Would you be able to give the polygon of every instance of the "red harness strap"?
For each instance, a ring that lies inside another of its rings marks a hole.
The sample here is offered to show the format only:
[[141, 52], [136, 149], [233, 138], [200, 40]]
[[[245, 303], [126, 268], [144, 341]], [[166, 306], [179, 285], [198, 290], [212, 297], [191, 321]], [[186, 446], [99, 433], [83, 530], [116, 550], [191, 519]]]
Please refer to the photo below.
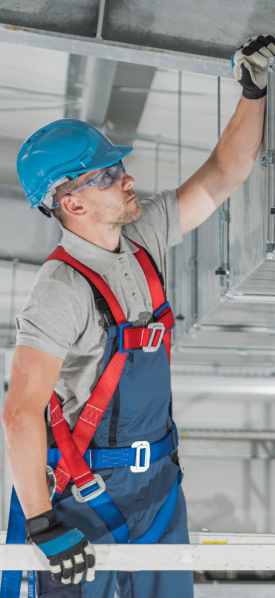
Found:
[[[54, 392], [51, 399], [51, 420], [54, 437], [62, 453], [62, 457], [55, 471], [57, 492], [62, 493], [72, 476], [77, 487], [94, 479], [93, 475], [82, 456], [86, 450], [93, 435], [114, 393], [122, 373], [127, 354], [121, 354], [117, 352], [109, 363], [84, 408], [72, 434], [62, 412], [61, 407]], [[99, 275], [69, 255], [62, 247], [58, 247], [49, 257], [46, 261], [56, 259], [67, 263], [84, 274], [95, 284], [110, 306], [113, 315], [118, 325], [128, 322], [116, 298], [109, 287]]]
[[[166, 300], [164, 294], [162, 286], [154, 268], [150, 260], [142, 248], [136, 243], [132, 241], [140, 250], [134, 254], [144, 272], [149, 288], [152, 300], [153, 308], [154, 312], [158, 311], [164, 304]], [[165, 329], [170, 332], [164, 336], [163, 340], [170, 365], [171, 339], [171, 329], [175, 324], [172, 312], [170, 308], [164, 311], [157, 317], [157, 321], [162, 321], [165, 325]]]
[[[77, 488], [93, 480], [94, 476], [82, 456], [87, 449], [95, 431], [113, 395], [121, 377], [127, 354], [117, 352], [112, 358], [87, 402], [76, 424], [72, 434], [63, 415], [62, 409], [54, 392], [51, 399], [51, 420], [54, 436], [62, 456], [55, 471], [56, 477], [56, 486], [59, 493], [63, 492], [72, 476]], [[93, 282], [107, 302], [118, 325], [126, 324], [126, 318], [117, 300], [109, 287], [99, 275], [68, 254], [62, 247], [58, 247], [49, 257], [47, 261], [54, 259], [60, 260], [73, 266]], [[149, 259], [141, 247], [135, 243], [139, 250], [135, 255], [139, 262], [145, 274], [151, 295], [154, 311], [158, 310], [165, 302], [165, 297], [158, 277]], [[163, 320], [166, 330], [171, 322], [170, 308], [165, 308], [159, 315], [159, 320]], [[165, 336], [164, 341], [168, 357], [170, 361], [170, 333]], [[147, 329], [132, 329], [128, 331], [142, 330], [148, 334]], [[157, 333], [155, 343], [158, 338]]]

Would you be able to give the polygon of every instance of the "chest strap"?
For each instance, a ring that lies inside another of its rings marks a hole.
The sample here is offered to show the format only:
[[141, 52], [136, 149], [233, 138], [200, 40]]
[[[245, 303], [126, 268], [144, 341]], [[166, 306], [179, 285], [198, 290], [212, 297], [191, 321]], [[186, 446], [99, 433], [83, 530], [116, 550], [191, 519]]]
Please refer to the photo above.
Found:
[[[127, 524], [121, 512], [106, 492], [104, 480], [98, 474], [94, 475], [83, 457], [120, 380], [128, 352], [117, 352], [112, 358], [87, 402], [80, 416], [72, 434], [63, 415], [61, 407], [54, 391], [50, 401], [52, 430], [58, 447], [62, 456], [55, 471], [57, 496], [63, 492], [71, 478], [75, 481], [72, 490], [76, 500], [89, 502], [94, 509], [107, 525], [113, 535], [116, 542], [127, 542], [129, 533]], [[128, 323], [116, 298], [101, 276], [76, 260], [65, 251], [62, 247], [58, 247], [49, 257], [47, 261], [54, 259], [62, 261], [72, 266], [88, 277], [98, 289], [110, 307], [112, 313], [117, 325], [126, 328]], [[140, 264], [145, 274], [151, 295], [154, 313], [163, 312], [164, 317], [167, 316], [165, 297], [161, 284], [153, 266], [148, 257], [141, 247], [135, 243], [139, 250], [134, 255]], [[170, 361], [170, 334], [167, 333], [163, 340], [169, 361]], [[155, 342], [159, 340], [158, 336]]]

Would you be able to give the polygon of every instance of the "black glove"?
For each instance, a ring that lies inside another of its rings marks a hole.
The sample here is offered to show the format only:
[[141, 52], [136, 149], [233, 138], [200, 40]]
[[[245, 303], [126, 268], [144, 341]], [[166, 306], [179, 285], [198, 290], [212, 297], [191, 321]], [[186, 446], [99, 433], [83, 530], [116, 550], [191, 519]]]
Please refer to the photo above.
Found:
[[272, 35], [265, 34], [253, 37], [244, 44], [232, 55], [231, 59], [234, 76], [243, 88], [243, 96], [249, 99], [258, 99], [265, 96], [267, 92], [267, 58], [275, 55], [275, 39]]
[[69, 527], [64, 523], [56, 520], [52, 509], [37, 516], [26, 520], [26, 534], [28, 542], [33, 542], [40, 548], [50, 561], [50, 569], [54, 580], [65, 584], [72, 583], [76, 584], [80, 582], [84, 571], [85, 575], [87, 581], [93, 581], [95, 573], [95, 553], [93, 548], [86, 538], [79, 530]]

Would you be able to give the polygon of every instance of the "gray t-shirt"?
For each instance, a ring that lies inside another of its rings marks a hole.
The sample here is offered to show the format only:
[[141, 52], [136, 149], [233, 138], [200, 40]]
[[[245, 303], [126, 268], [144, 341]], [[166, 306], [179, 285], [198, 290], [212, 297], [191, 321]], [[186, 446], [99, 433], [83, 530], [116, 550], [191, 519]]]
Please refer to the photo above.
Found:
[[[26, 305], [16, 319], [17, 325], [17, 345], [25, 345], [58, 357], [64, 360], [55, 390], [62, 404], [64, 416], [72, 428], [75, 424], [82, 406], [88, 399], [99, 379], [102, 372], [104, 350], [107, 334], [103, 327], [102, 317], [96, 309], [92, 292], [88, 282], [79, 272], [63, 262], [53, 260], [44, 264], [39, 271]], [[137, 249], [130, 239], [140, 244], [149, 251], [164, 277], [165, 285], [167, 281], [167, 250], [182, 240], [176, 193], [176, 190], [162, 192], [140, 202], [143, 212], [142, 217], [136, 222], [122, 228], [120, 240], [120, 253], [112, 253], [87, 241], [64, 228], [61, 244], [69, 254], [101, 275], [115, 295], [128, 321], [147, 324], [153, 313], [151, 298], [145, 276], [134, 255]]]

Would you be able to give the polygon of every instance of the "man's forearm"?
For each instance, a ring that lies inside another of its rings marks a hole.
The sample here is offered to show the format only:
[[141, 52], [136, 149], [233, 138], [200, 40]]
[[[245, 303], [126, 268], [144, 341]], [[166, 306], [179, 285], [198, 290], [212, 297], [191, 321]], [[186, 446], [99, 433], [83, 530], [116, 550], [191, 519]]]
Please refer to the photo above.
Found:
[[213, 152], [210, 158], [220, 170], [226, 173], [227, 177], [233, 176], [233, 186], [241, 184], [247, 177], [251, 169], [260, 148], [263, 133], [263, 129], [265, 106], [265, 97], [258, 100], [249, 100], [242, 96], [234, 114], [225, 129], [219, 142]]
[[183, 235], [198, 226], [208, 218], [218, 206], [226, 200], [240, 185], [248, 176], [259, 150], [262, 138], [265, 106], [265, 97], [258, 100], [249, 100], [242, 97], [233, 116], [229, 122], [219, 142], [206, 162], [184, 183], [177, 189], [178, 203], [182, 231]]
[[34, 517], [42, 512], [49, 510], [51, 506], [46, 479], [47, 449], [46, 429], [44, 417], [40, 415], [24, 412], [4, 421], [6, 452], [9, 466], [14, 485], [26, 518]]

